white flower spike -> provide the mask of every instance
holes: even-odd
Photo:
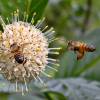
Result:
[[[18,9],[15,13],[14,11],[11,24],[7,17],[8,23],[7,25],[3,20],[1,16],[0,19],[0,21],[3,27],[3,31],[4,30],[1,34],[0,50],[0,72],[5,78],[6,79],[12,83],[15,83],[15,88],[17,92],[19,88],[19,86],[17,85],[21,84],[22,90],[21,88],[22,94],[24,94],[24,90],[28,91],[27,83],[34,79],[35,80],[41,80],[39,81],[43,83],[43,82],[39,76],[40,74],[41,73],[47,76],[51,76],[44,72],[44,71],[46,67],[47,67],[56,71],[57,70],[53,68],[49,65],[47,64],[52,64],[56,66],[59,66],[59,64],[57,64],[56,60],[51,58],[48,58],[48,54],[59,54],[58,51],[61,48],[48,48],[49,43],[55,40],[53,36],[54,34],[53,28],[49,28],[51,29],[47,30],[47,26],[40,30],[40,26],[41,26],[44,20],[44,17],[43,20],[39,20],[37,24],[35,25],[33,25],[34,21],[34,17],[36,14],[34,13],[32,18],[31,23],[29,23],[27,22],[28,16],[26,13],[24,16],[24,20],[22,21],[19,20],[19,13]],[[25,85],[25,90],[24,88]],[[45,31],[46,29],[47,31]]]

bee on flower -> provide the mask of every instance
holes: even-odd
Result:
[[[48,74],[44,72],[46,68],[47,67],[55,70],[57,70],[49,65],[52,65],[59,66],[59,65],[56,61],[58,60],[51,58],[48,57],[48,54],[59,54],[59,52],[60,48],[50,48],[48,47],[51,42],[55,40],[54,37],[54,33],[53,28],[51,28],[47,30],[47,26],[42,29],[40,29],[40,26],[43,24],[44,18],[43,19],[38,21],[36,25],[34,25],[34,21],[35,13],[34,13],[32,18],[31,23],[28,23],[27,18],[28,18],[26,14],[24,17],[24,20],[22,21],[19,20],[19,10],[15,11],[12,17],[12,21],[10,24],[9,19],[7,25],[3,20],[1,16],[0,17],[0,21],[2,25],[3,29],[3,31],[0,36],[0,72],[4,77],[4,78],[12,83],[15,83],[15,87],[16,91],[19,91],[19,84],[22,84],[21,89],[20,89],[23,95],[24,94],[24,90],[27,91],[28,91],[28,86],[27,84],[32,80],[38,80],[43,83],[42,79],[40,78],[40,74],[45,74],[43,75],[49,76]],[[25,90],[24,88],[25,86]]]

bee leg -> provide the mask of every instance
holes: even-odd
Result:
[[[77,47],[74,48],[74,53],[75,53],[79,52],[79,48]]]
[[[9,59],[12,59],[13,57],[14,56],[10,56]]]
[[[77,52],[77,60],[79,60],[83,58],[84,54],[84,53]]]
[[[27,61],[27,59],[26,57],[23,63],[23,67],[24,65]]]

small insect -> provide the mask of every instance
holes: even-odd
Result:
[[[20,46],[17,45],[17,43],[12,43],[14,44],[10,45],[10,48],[11,52],[14,56],[16,62],[20,64],[24,64],[23,65],[25,64],[27,60],[24,56],[24,55],[21,50],[21,48],[22,48],[24,47],[21,47],[25,45]]]
[[[77,60],[78,60],[82,59],[86,51],[87,52],[93,52],[97,49],[92,45],[89,45],[83,42],[75,41],[68,41],[68,50],[71,50],[76,52],[77,54]]]

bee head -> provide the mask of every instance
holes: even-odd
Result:
[[[12,44],[11,43],[10,48],[12,53],[13,53],[19,50],[19,47],[16,42]]]
[[[68,41],[67,48],[68,46],[68,50],[74,50],[74,43],[71,39],[71,41]]]

